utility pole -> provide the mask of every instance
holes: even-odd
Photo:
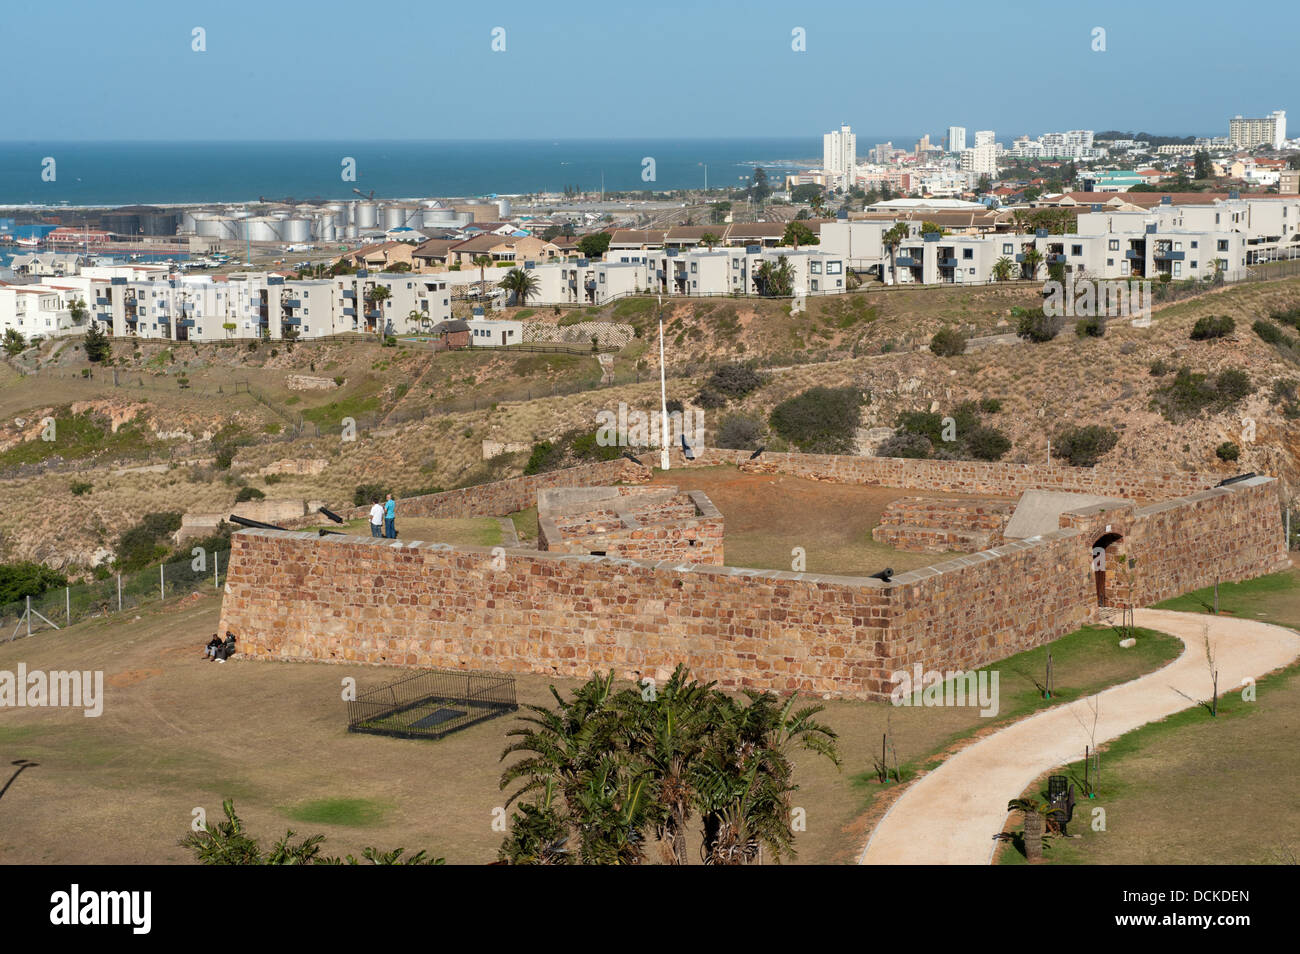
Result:
[[[668,418],[666,403],[666,375],[665,370],[662,313],[662,299],[660,296],[659,333],[661,384],[661,450],[660,457],[661,469],[666,471],[670,469],[669,437]]]

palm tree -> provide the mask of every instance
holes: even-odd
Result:
[[[483,292],[486,292],[485,275],[485,268],[492,264],[492,259],[487,255],[475,255],[472,260],[472,264],[480,268],[480,287]]]
[[[390,291],[385,285],[374,285],[365,292],[365,297],[376,314],[376,331],[382,336],[385,332],[382,320],[382,303],[392,297]]]
[[[1022,255],[1022,262],[1025,274],[1028,279],[1032,280],[1036,278],[1043,259],[1042,253],[1031,243],[1026,243],[1024,251]]]
[[[711,250],[718,244],[720,240],[718,236],[711,232],[706,232],[701,235],[699,242]]]
[[[890,277],[892,278],[896,272],[896,260],[897,252],[903,241],[907,239],[910,234],[910,230],[906,223],[898,222],[882,234],[881,240],[889,252],[890,260]]]
[[[998,259],[994,264],[992,268],[992,275],[996,281],[1001,282],[1009,280],[1014,269],[1014,261],[1010,258],[1003,256]]]
[[[539,280],[535,274],[529,270],[518,267],[509,270],[504,278],[498,283],[498,287],[515,294],[517,306],[525,307],[528,298],[538,292]]]
[[[1046,818],[1051,809],[1050,805],[1033,798],[1020,798],[1011,800],[1008,804],[1008,812],[1019,811],[1023,816],[1025,854],[1028,861],[1036,861],[1042,858],[1044,832]]]

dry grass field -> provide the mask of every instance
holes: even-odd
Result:
[[[0,670],[102,669],[106,685],[103,716],[86,719],[78,709],[13,709],[0,726],[0,761],[34,760],[0,800],[0,863],[176,863],[191,860],[175,843],[187,832],[196,808],[218,816],[222,799],[231,797],[250,831],[270,840],[291,827],[298,833],[324,833],[331,852],[356,852],[365,846],[423,848],[459,864],[492,861],[502,835],[492,830],[493,809],[505,804],[498,783],[510,716],[473,726],[435,743],[348,734],[340,681],[353,675],[362,688],[388,680],[394,670],[344,665],[201,660],[201,647],[217,624],[219,600],[203,595],[0,644]],[[851,863],[866,838],[874,798],[897,787],[873,781],[873,758],[888,731],[905,779],[959,740],[991,726],[972,708],[926,709],[830,700],[823,718],[839,733],[843,768],[805,754],[798,757],[796,805],[806,808],[808,829],[797,837],[801,863]],[[1112,632],[1084,630],[1054,643],[1059,701],[1158,668],[1175,652],[1168,637],[1144,636],[1137,652],[1118,649]],[[1003,661],[1001,719],[1014,718],[1044,704],[1034,685],[1043,649]],[[519,702],[546,703],[551,683],[566,692],[575,684],[536,676],[518,678]]]

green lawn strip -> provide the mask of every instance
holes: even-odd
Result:
[[[366,827],[382,824],[391,806],[371,799],[345,798],[330,798],[305,802],[283,809],[284,813],[293,820],[305,823],[339,825],[353,827]]]
[[[1161,720],[1145,724],[1100,746],[1100,772],[1090,778],[1094,791],[1093,799],[1083,796],[1084,760],[1072,762],[1051,771],[1052,775],[1065,774],[1075,785],[1077,798],[1073,820],[1069,827],[1070,834],[1081,838],[1049,838],[1044,840],[1044,859],[1045,863],[1088,864],[1088,844],[1097,836],[1089,824],[1094,807],[1113,809],[1116,802],[1136,792],[1139,787],[1147,783],[1153,747],[1183,729],[1219,720],[1226,721],[1254,716],[1259,712],[1258,703],[1244,700],[1240,685],[1219,693],[1216,717],[1209,713],[1209,696]],[[1280,691],[1300,675],[1300,661],[1256,680],[1257,700],[1266,693]],[[997,853],[996,864],[1028,864],[1027,860],[1017,848],[1007,844]],[[1045,776],[1031,788],[1030,795],[1046,799]],[[1141,766],[1130,766],[1130,760],[1140,760]],[[1014,828],[1015,834],[1023,831],[1023,825]]]
[[[1109,687],[1127,682],[1161,668],[1183,652],[1183,643],[1174,636],[1142,628],[1133,629],[1137,644],[1128,650],[1118,647],[1119,634],[1111,627],[1085,626],[1049,644],[1016,654],[975,671],[999,672],[999,711],[997,716],[987,719],[979,718],[968,727],[943,737],[924,754],[899,765],[899,773],[903,782],[915,777],[921,770],[930,771],[942,764],[944,752],[957,743],[991,727],[1003,727],[1031,714],[1099,692]],[[1090,680],[1078,685],[1070,685],[1068,675],[1072,669],[1103,663],[1121,653],[1132,666],[1128,671]],[[882,787],[874,770],[854,774],[851,781],[865,794],[867,807],[874,795],[897,783],[894,779]],[[1039,687],[1044,682],[1047,655],[1050,650],[1056,675],[1051,698],[1045,698]]]
[[[1291,628],[1300,628],[1300,570],[1293,568],[1238,583],[1221,583],[1218,588],[1220,614],[1250,620],[1273,623]],[[1211,613],[1214,605],[1214,587],[1210,586],[1158,603],[1152,608],[1193,613]]]

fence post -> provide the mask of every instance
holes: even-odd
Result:
[[[67,622],[69,626],[71,624],[70,601],[70,585],[65,588],[67,616]]]
[[[165,565],[160,563],[160,599],[165,600],[165,582],[164,567]]]
[[[214,589],[219,590],[219,551],[214,551]]]
[[[31,632],[31,621],[30,598],[29,594],[26,598],[26,610],[25,614],[26,624],[26,635],[30,638]]]
[[[120,572],[117,575],[117,592],[119,608],[120,613],[122,610],[122,598],[121,577]]]

